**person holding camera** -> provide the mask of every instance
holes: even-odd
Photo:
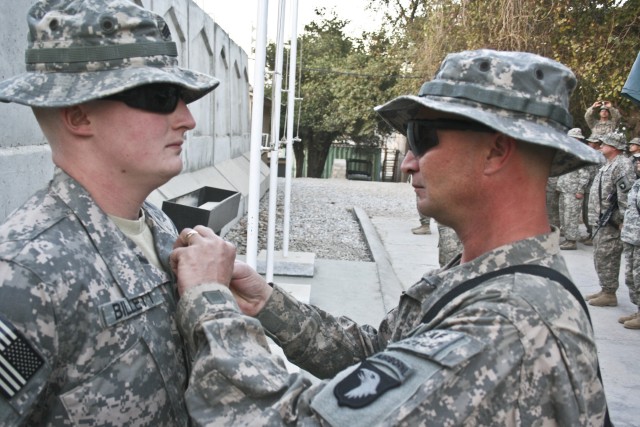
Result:
[[[617,129],[621,119],[621,115],[618,109],[612,106],[611,101],[600,101],[593,102],[595,103],[587,109],[584,117],[593,135],[602,135],[613,132]]]

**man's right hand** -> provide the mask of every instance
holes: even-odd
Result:
[[[229,288],[233,294],[239,307],[244,314],[254,317],[260,312],[270,297],[273,290],[262,276],[261,276],[246,263],[236,260]]]

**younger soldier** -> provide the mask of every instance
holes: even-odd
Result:
[[[184,396],[187,383],[189,357],[174,320],[177,297],[168,257],[178,232],[162,211],[145,201],[148,195],[182,170],[181,152],[185,133],[196,126],[187,104],[206,95],[218,85],[216,78],[177,67],[177,49],[163,18],[126,0],[41,0],[28,11],[29,34],[27,72],[0,82],[0,101],[30,105],[50,146],[55,168],[53,180],[7,219],[0,229],[0,328],[2,358],[0,365],[0,426],[188,426],[189,422]]]

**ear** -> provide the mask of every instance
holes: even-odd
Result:
[[[486,159],[484,172],[488,175],[493,174],[503,169],[509,161],[515,154],[517,143],[515,139],[501,133],[496,133],[490,143],[488,153]]]
[[[61,116],[64,127],[71,133],[77,136],[88,136],[92,135],[93,131],[87,109],[83,104],[74,106],[61,108]]]

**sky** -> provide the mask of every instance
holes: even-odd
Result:
[[[208,14],[229,34],[231,38],[251,56],[252,45],[255,38],[258,19],[258,0],[193,0]],[[316,19],[314,9],[324,7],[329,11],[334,10],[339,18],[350,21],[346,28],[347,33],[359,36],[363,31],[376,29],[381,21],[380,17],[372,11],[365,10],[370,0],[298,0],[298,36],[302,33],[304,26]],[[268,16],[267,35],[268,41],[276,42],[277,34],[277,17],[279,6],[279,0],[268,0],[269,11]],[[284,37],[285,43],[290,39],[291,29],[291,0],[288,0],[285,9],[286,13]]]

